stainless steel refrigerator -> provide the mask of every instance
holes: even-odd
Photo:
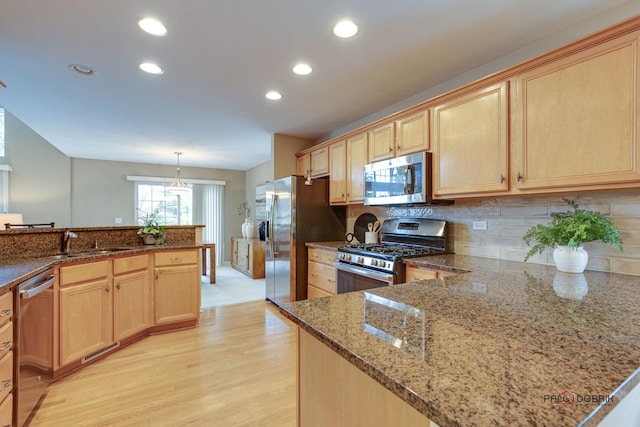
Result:
[[[266,298],[277,305],[286,302],[306,299],[307,285],[307,242],[344,241],[346,225],[346,210],[344,206],[333,207],[328,204],[329,183],[327,179],[314,179],[308,186],[303,176],[290,176],[266,184]]]

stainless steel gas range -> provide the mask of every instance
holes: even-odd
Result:
[[[380,231],[381,239],[380,243],[368,244],[347,244],[339,248],[336,253],[337,262],[335,264],[338,293],[369,289],[377,287],[392,285],[405,282],[405,269],[404,258],[418,257],[451,253],[448,237],[448,223],[443,220],[438,220],[423,218],[385,219]]]

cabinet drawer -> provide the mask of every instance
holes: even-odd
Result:
[[[314,262],[308,262],[308,284],[312,285],[332,294],[337,294],[336,278],[336,274],[334,266],[329,266],[325,264]]]
[[[149,258],[147,254],[141,255],[118,258],[114,260],[113,271],[114,275],[116,275],[130,272],[145,269],[147,269],[149,265]]]
[[[12,391],[13,381],[13,352],[9,352],[0,359],[0,401],[6,398],[8,394]]]
[[[198,256],[197,251],[165,251],[163,252],[158,252],[154,254],[154,258],[155,266],[175,265],[188,264],[196,264],[198,261]]]
[[[331,250],[312,247],[308,247],[308,260],[325,264],[329,265],[333,265],[334,262],[336,262],[335,250]]]
[[[334,294],[325,291],[312,285],[308,285],[307,290],[307,299],[321,298],[322,297],[331,296]]]
[[[0,325],[4,325],[6,323],[11,319],[13,312],[13,292],[7,292],[0,296]]]
[[[6,354],[12,350],[13,344],[13,322],[9,322],[0,328],[0,360]]]
[[[88,281],[108,277],[111,272],[111,260],[104,260],[106,261],[101,261],[85,264],[66,266],[60,268],[60,286],[70,285],[69,284]]]

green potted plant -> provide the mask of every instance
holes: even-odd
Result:
[[[144,244],[152,244],[159,245],[165,242],[166,238],[164,230],[164,226],[159,224],[157,218],[160,210],[156,209],[151,213],[143,213],[143,215],[139,217],[139,223],[141,224],[141,228],[136,233],[142,237]]]
[[[553,256],[556,266],[559,271],[571,273],[582,273],[588,261],[588,255],[582,246],[583,242],[600,241],[621,251],[622,251],[622,237],[613,222],[601,212],[579,209],[577,202],[566,199],[562,199],[574,209],[569,211],[550,214],[552,221],[546,225],[539,224],[530,228],[523,236],[523,240],[530,246],[532,241],[537,242],[526,254],[524,262],[537,253],[541,253],[547,248],[554,248]]]

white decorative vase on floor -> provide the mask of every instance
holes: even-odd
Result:
[[[254,237],[255,227],[254,223],[248,218],[245,221],[245,225],[246,225],[245,229],[246,233],[246,238],[252,238]]]
[[[242,236],[243,238],[247,238],[247,219],[245,219],[245,222],[243,222],[241,227],[242,231]]]
[[[587,265],[588,259],[588,254],[582,246],[576,248],[565,246],[557,246],[553,252],[553,258],[556,266],[559,271],[569,273],[582,273]]]

